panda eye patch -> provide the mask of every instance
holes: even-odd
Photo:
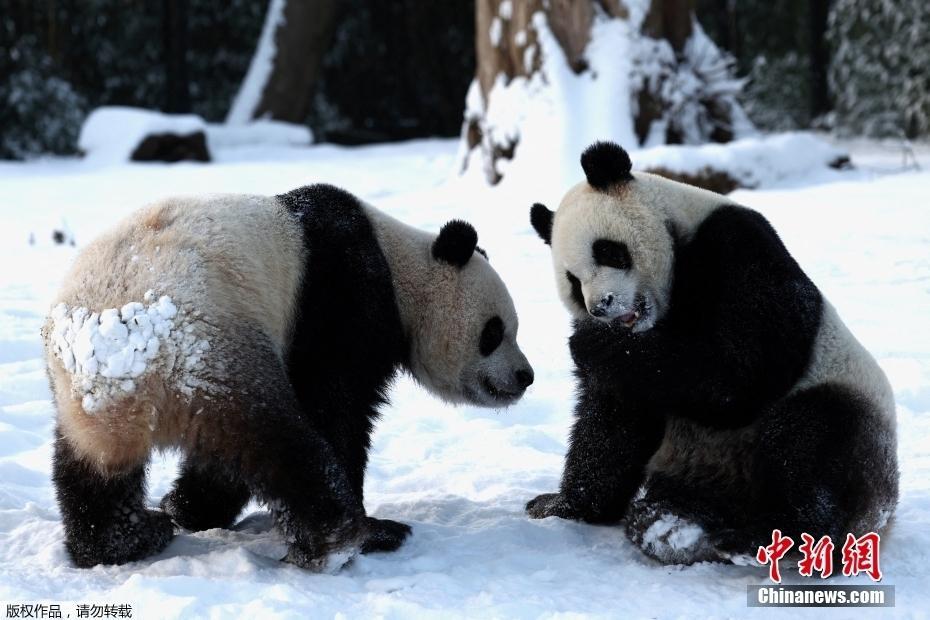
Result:
[[[605,239],[598,239],[592,245],[592,254],[597,265],[625,270],[632,266],[631,256],[625,244]]]
[[[571,294],[574,301],[582,308],[586,308],[580,280],[570,272],[566,272],[566,277],[570,284],[571,288]]]
[[[494,316],[486,322],[481,334],[479,345],[479,350],[482,356],[487,357],[496,350],[503,340],[504,330],[504,326],[500,317]]]

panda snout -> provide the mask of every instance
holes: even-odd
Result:
[[[515,381],[521,390],[524,390],[534,383],[534,371],[528,367],[526,368],[517,370],[515,373]]]
[[[608,315],[614,303],[614,296],[612,293],[608,293],[593,307],[588,310],[591,315],[597,318],[602,318]]]

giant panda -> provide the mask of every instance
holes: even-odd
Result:
[[[393,377],[402,369],[444,401],[499,408],[515,403],[534,380],[533,371],[517,344],[517,316],[507,289],[478,246],[476,231],[467,223],[453,219],[436,235],[407,226],[335,186],[311,185],[278,196],[222,195],[169,199],[142,209],[93,242],[78,256],[44,328],[48,370],[58,411],[53,472],[69,555],[79,567],[122,563],[152,555],[169,544],[174,523],[189,530],[229,527],[251,496],[266,501],[288,544],[287,562],[322,571],[355,552],[395,550],[410,532],[408,525],[365,516],[362,493],[370,434]],[[157,511],[145,507],[145,468],[153,448],[180,447],[183,457],[180,475]]]
[[[625,522],[627,536],[649,556],[669,565],[704,561],[739,561],[770,542],[775,528],[801,542],[800,534],[831,535],[838,552],[848,532],[858,536],[886,525],[898,498],[895,406],[889,383],[876,362],[849,331],[830,304],[793,259],[768,221],[760,214],[719,195],[632,169],[629,155],[615,143],[603,142],[591,145],[580,158],[586,179],[568,191],[555,214],[540,203],[531,207],[531,223],[544,242],[550,245],[558,293],[575,321],[569,344],[579,391],[559,492],[535,497],[525,508],[533,519],[551,516],[595,522]]]

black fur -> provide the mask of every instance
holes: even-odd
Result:
[[[170,517],[162,512],[149,510],[145,504],[145,466],[141,465],[115,475],[104,475],[78,457],[69,443],[56,428],[53,462],[53,478],[65,533],[65,546],[74,563],[80,567],[90,567],[99,564],[120,564],[140,559],[159,552],[166,547],[173,537],[173,528]]]
[[[462,267],[468,262],[475,251],[478,237],[476,231],[469,223],[459,220],[451,220],[442,227],[432,247],[432,254],[435,259],[446,262],[457,267]]]
[[[240,378],[227,403],[219,402],[200,413],[199,431],[187,448],[187,465],[196,463],[208,470],[223,470],[224,476],[213,476],[219,498],[230,497],[239,483],[244,483],[256,497],[270,505],[275,521],[289,542],[288,560],[303,567],[318,568],[330,552],[341,547],[358,544],[364,540],[365,526],[361,497],[355,493],[347,461],[323,430],[302,406],[297,393],[298,384],[290,379],[287,367],[267,338],[243,325],[235,336],[243,341],[236,352],[221,350],[217,352],[229,361],[230,375]],[[206,504],[177,501],[179,507],[202,506]],[[195,520],[191,515],[179,522]],[[185,487],[175,486],[176,492]]]
[[[348,488],[356,505],[362,506],[363,484],[371,433],[380,407],[386,403],[386,392],[399,367],[407,362],[409,346],[403,335],[389,268],[361,204],[353,195],[331,185],[316,185],[299,188],[277,198],[302,222],[305,251],[305,268],[292,342],[287,355],[286,372],[302,417],[334,453],[334,464],[345,471]],[[233,485],[213,475],[214,492],[209,493],[210,503],[188,499],[184,509],[171,511],[184,527],[228,527],[228,515],[234,506],[244,504]],[[363,542],[363,550],[389,550],[400,545],[410,529],[399,528],[391,522],[365,518],[365,529],[374,542]],[[198,487],[212,480],[184,481],[202,468],[186,468],[169,501],[178,506],[183,484],[207,496],[206,490]],[[315,495],[312,484],[300,492],[309,499]],[[311,444],[296,449],[298,454],[313,450]],[[217,507],[229,501],[228,508]]]
[[[180,477],[173,483],[173,488],[161,501],[161,508],[173,517],[178,525],[190,531],[198,531],[215,528],[229,529],[252,495],[246,483],[231,477],[228,469],[206,462],[199,462],[193,459],[188,459],[182,464]]]
[[[624,400],[649,401],[706,425],[726,428],[741,427],[753,421],[766,406],[784,395],[796,382],[806,368],[822,312],[822,296],[790,255],[766,220],[760,214],[740,207],[724,206],[708,216],[688,243],[679,246],[676,254],[673,286],[668,312],[651,330],[636,335],[619,323],[606,324],[587,320],[578,322],[570,346],[579,372],[614,375],[613,383],[622,382]]]
[[[504,334],[504,327],[503,322],[499,316],[494,316],[487,321],[482,331],[479,341],[479,351],[482,356],[486,357],[492,354],[502,342]]]
[[[302,219],[307,258],[296,329],[288,359],[288,372],[304,413],[336,450],[347,469],[353,491],[361,502],[371,433],[380,407],[387,402],[386,392],[399,368],[409,361],[409,345],[404,336],[393,288],[390,270],[371,225],[357,199],[343,190],[327,185],[314,185],[289,192],[279,198]],[[372,535],[380,538],[378,549],[387,551],[386,537],[396,529],[388,522],[382,532],[373,518],[368,524]],[[395,546],[399,546],[408,530],[403,530],[403,536],[393,538]],[[477,237],[470,225],[465,224],[477,241]],[[452,228],[463,232],[462,227],[455,223]],[[313,319],[301,321],[303,316]]]
[[[551,238],[554,213],[546,207],[540,203],[536,203],[531,207],[530,214],[530,218],[533,228],[544,242],[551,245]]]
[[[614,185],[622,184],[634,180],[631,172],[632,164],[629,156],[625,150],[615,143],[607,141],[600,141],[594,143],[585,149],[581,156],[581,164],[588,182],[593,188],[603,191]]]
[[[570,272],[566,272],[565,275],[570,284],[572,298],[582,310],[587,311],[580,280]]]
[[[661,442],[665,425],[678,416],[714,433],[759,422],[749,485],[739,491],[710,481],[705,489],[692,480],[669,480],[659,476],[646,481],[646,496],[635,503],[628,524],[634,541],[648,524],[643,516],[670,512],[698,520],[705,528],[716,530],[718,547],[754,551],[752,546],[778,526],[784,530],[836,535],[872,487],[896,488],[895,480],[870,481],[862,462],[888,462],[889,456],[876,454],[876,443],[858,438],[875,436],[881,429],[863,429],[877,418],[868,404],[842,388],[824,385],[787,396],[807,368],[823,311],[823,299],[761,214],[740,207],[722,206],[709,215],[688,241],[676,243],[674,277],[669,310],[652,329],[637,335],[618,322],[607,324],[590,319],[577,320],[570,344],[580,391],[560,492],[538,497],[526,506],[533,517],[553,515],[595,521],[616,520],[624,515],[636,490],[644,483],[645,466]]]
[[[626,244],[607,239],[598,239],[592,243],[592,255],[595,263],[600,266],[604,266],[624,270],[632,268],[632,259]]]

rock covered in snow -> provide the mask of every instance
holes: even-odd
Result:
[[[206,122],[197,115],[171,115],[145,109],[116,106],[105,106],[92,111],[82,126],[78,142],[79,148],[88,159],[105,163],[112,163],[129,161],[132,155],[148,137],[166,134],[181,137],[205,133]]]
[[[218,150],[248,147],[304,147],[313,144],[313,135],[309,127],[266,119],[234,124],[209,124],[197,115],[171,115],[139,108],[110,106],[96,109],[86,118],[80,134],[79,147],[86,159],[101,163],[120,163],[130,161],[211,161]]]
[[[665,171],[674,174],[665,176],[701,177],[713,173],[725,173],[740,187],[748,188],[769,187],[788,181],[800,179],[828,168],[838,168],[849,164],[849,158],[846,152],[810,132],[791,132],[779,134],[750,137],[723,144],[709,144],[697,146],[666,145],[645,149],[631,153],[634,170]]]

